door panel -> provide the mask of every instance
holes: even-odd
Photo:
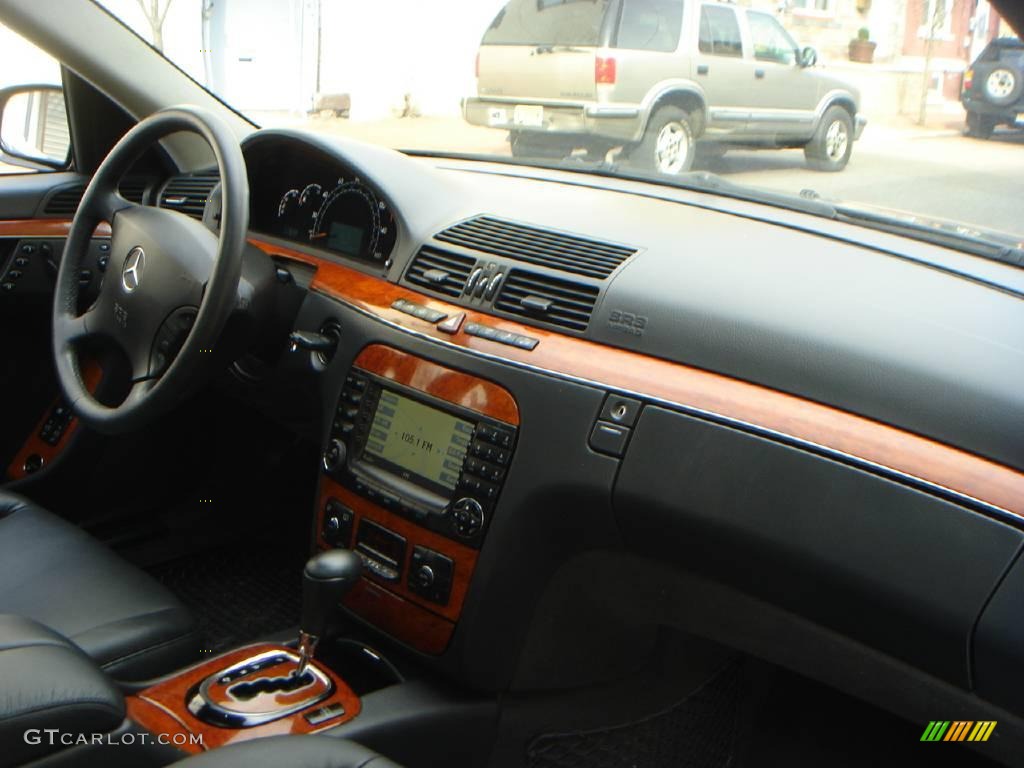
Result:
[[[749,106],[746,102],[749,81],[753,78],[752,62],[744,58],[741,29],[736,11],[732,7],[709,5],[701,7],[698,35],[697,53],[693,60],[691,78],[704,88],[708,107],[708,123],[706,134],[709,138],[744,132],[749,119]]]
[[[747,104],[751,110],[751,121],[748,127],[749,133],[781,140],[796,137],[809,137],[813,129],[814,113],[819,98],[817,78],[808,70],[799,66],[797,45],[775,18],[765,12],[745,11],[753,63],[752,78],[742,86],[748,95]]]

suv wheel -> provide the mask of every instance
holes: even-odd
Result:
[[[992,70],[984,80],[984,93],[989,102],[998,106],[1005,106],[1013,103],[1020,97],[1022,86],[1022,79],[1019,74],[1003,65]]]
[[[693,164],[696,144],[694,140],[689,113],[679,107],[667,106],[657,110],[649,121],[642,141],[630,154],[632,161],[638,166],[646,170],[652,170],[665,175],[676,175],[689,171]]]
[[[966,119],[966,134],[971,137],[983,139],[988,139],[992,134],[996,125],[996,121],[994,117],[977,113],[979,112],[968,111]]]
[[[848,111],[836,104],[826,110],[811,141],[804,148],[806,158],[810,166],[816,170],[830,172],[837,172],[843,170],[847,164],[852,153],[853,139],[853,121]]]

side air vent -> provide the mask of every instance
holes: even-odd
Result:
[[[458,297],[462,294],[466,282],[476,263],[474,259],[457,254],[429,247],[422,247],[406,272],[406,281],[424,287],[447,296]]]
[[[49,199],[44,209],[44,213],[50,215],[73,215],[77,210],[85,190],[85,184],[76,184],[60,190]],[[123,179],[119,187],[119,192],[125,199],[137,204],[142,204],[148,181],[144,178],[132,178],[130,179]]]
[[[179,211],[195,218],[201,220],[210,193],[219,180],[217,172],[203,172],[203,173],[179,175],[172,178],[166,185],[160,195],[159,206],[163,208]]]
[[[44,214],[57,215],[70,215],[74,214],[79,205],[85,189],[85,185],[78,184],[64,188],[58,191],[48,200],[44,209]]]
[[[510,272],[494,304],[496,310],[580,332],[585,331],[599,293],[598,287],[552,277],[525,270],[516,269]]]
[[[436,236],[437,240],[523,262],[545,266],[554,269],[604,280],[638,249],[524,225],[487,216],[480,216],[455,225]]]

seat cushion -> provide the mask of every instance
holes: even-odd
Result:
[[[0,492],[0,613],[13,613],[33,619],[69,638],[96,661],[107,673],[121,680],[141,680],[161,675],[193,661],[197,652],[197,639],[191,618],[182,604],[163,586],[75,526],[15,495]]]
[[[360,745],[343,739],[324,736],[279,736],[255,740],[214,750],[174,763],[178,768],[281,768],[285,765],[289,768],[400,768],[395,763]]]

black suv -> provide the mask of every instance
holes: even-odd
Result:
[[[1004,124],[1024,128],[1024,42],[1021,38],[995,38],[985,48],[965,74],[961,100],[967,112],[967,135],[979,138],[989,138],[997,125]]]

